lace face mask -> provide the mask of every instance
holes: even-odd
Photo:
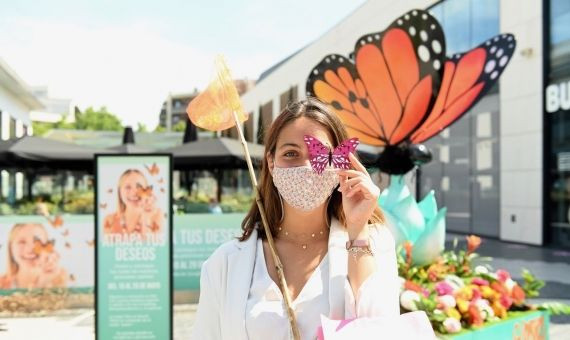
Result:
[[[273,181],[279,193],[285,200],[288,204],[297,209],[304,211],[311,211],[323,203],[328,198],[339,183],[337,172],[333,169],[325,169],[321,174],[317,174],[310,166],[303,166],[283,168],[275,166],[272,173]]]

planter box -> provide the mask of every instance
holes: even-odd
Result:
[[[441,336],[441,339],[466,340],[506,340],[510,339],[515,340],[545,340],[549,339],[549,316],[548,312],[542,311],[529,311],[527,312],[512,312],[508,319],[488,324],[476,330],[465,331],[452,336],[451,335]]]

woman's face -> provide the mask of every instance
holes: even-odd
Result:
[[[146,179],[139,173],[132,172],[125,176],[123,178],[120,184],[120,195],[123,203],[128,207],[138,207],[140,204],[140,197],[137,188],[140,187],[146,187],[147,185]]]
[[[275,151],[274,160],[269,154],[267,157],[268,165],[272,172],[273,166],[281,167],[283,168],[310,165],[308,150],[304,140],[304,135],[311,135],[315,137],[330,149],[332,145],[332,139],[326,129],[318,123],[305,117],[301,117],[286,125],[281,131],[278,137]]]
[[[44,228],[38,225],[30,224],[21,227],[16,231],[12,242],[10,246],[10,250],[15,261],[21,269],[26,266],[30,267],[37,266],[39,255],[34,252],[34,240],[38,239],[43,243],[47,242],[48,236]]]

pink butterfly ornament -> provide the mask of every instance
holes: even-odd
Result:
[[[359,139],[355,137],[345,140],[332,150],[326,146],[319,140],[315,137],[310,135],[304,135],[304,141],[308,148],[310,164],[314,171],[318,174],[322,174],[326,167],[331,165],[339,169],[350,169],[351,163],[349,157],[349,153],[354,153],[359,143]]]

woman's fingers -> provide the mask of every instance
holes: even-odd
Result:
[[[364,180],[363,179],[362,177],[354,177],[344,181],[343,182],[340,187],[340,190],[338,190],[342,192],[348,188],[350,188],[358,183],[359,183]]]
[[[350,177],[358,177],[356,176],[363,177],[369,177],[369,175],[366,171],[364,172],[359,171],[355,170],[341,170],[337,173],[340,175],[342,175]]]
[[[348,198],[353,196],[357,193],[361,191],[365,198],[369,196],[369,191],[367,187],[361,183],[359,183],[355,185],[346,193],[346,197]]]
[[[350,152],[349,155],[349,159],[354,168],[359,171],[367,173],[366,169],[360,162],[352,152]]]

